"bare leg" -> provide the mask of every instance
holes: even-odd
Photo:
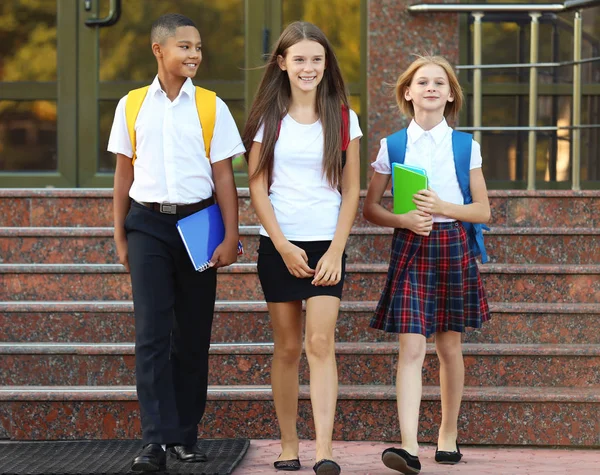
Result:
[[[335,329],[340,303],[340,299],[330,296],[318,296],[307,299],[306,312],[306,334],[305,349],[310,369],[310,392],[316,435],[316,462],[325,459],[332,459],[332,437],[338,389],[338,381],[335,354]]]
[[[419,334],[400,334],[399,339],[400,346],[397,372],[396,389],[399,420],[402,442],[401,447],[412,455],[417,456],[419,449],[417,437],[418,431],[419,413],[422,394],[422,368],[426,351],[426,340],[424,336]]]
[[[464,385],[464,365],[461,342],[461,333],[450,331],[436,333],[436,350],[440,363],[440,379],[442,414],[442,420],[438,436],[438,450],[443,451],[456,451],[457,427],[458,420]]]
[[[271,370],[271,381],[274,403],[280,429],[282,450],[278,460],[292,460],[298,458],[299,444],[296,425],[298,408],[299,376],[299,365],[302,349],[302,308],[301,301],[280,303],[267,303],[272,325],[274,341],[274,352]]]

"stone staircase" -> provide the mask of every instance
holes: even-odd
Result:
[[[19,440],[135,438],[140,436],[139,414],[134,387],[134,332],[129,277],[116,262],[112,238],[111,190],[0,190],[0,438]],[[463,444],[492,444],[600,447],[600,192],[551,192],[491,191],[492,225],[486,239],[491,262],[481,268],[494,317],[482,330],[465,333],[466,388],[460,421],[460,437]],[[257,221],[249,203],[247,190],[240,190],[241,233],[246,252],[238,264],[219,272],[219,288],[211,350],[209,403],[200,431],[203,436],[222,437],[278,438],[278,431],[269,386],[272,340],[268,316],[256,273]],[[337,330],[337,354],[340,388],[334,438],[350,440],[399,440],[394,387],[398,339],[367,328],[386,275],[391,230],[374,227],[358,216],[349,243],[346,285]],[[430,344],[423,371],[424,391],[421,419],[421,440],[434,443],[439,421],[438,361]],[[308,389],[308,367],[304,360],[301,367],[300,437],[314,437]]]

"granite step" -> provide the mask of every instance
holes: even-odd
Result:
[[[0,303],[0,342],[63,342],[117,343],[134,341],[133,305],[131,301],[9,301]],[[543,344],[600,344],[600,306],[596,304],[522,303],[489,302],[492,318],[479,330],[471,329],[464,334],[464,343]],[[215,308],[212,336],[213,343],[263,343],[272,342],[272,335],[266,303],[262,301],[217,301]],[[336,340],[343,342],[360,342],[397,341],[396,335],[370,329],[368,325],[377,303],[373,301],[358,302],[342,301],[336,329]]]
[[[69,263],[82,264],[89,263],[96,264],[117,263],[112,227],[51,227],[47,228],[25,227],[0,227],[0,263],[28,263],[51,264]],[[493,227],[486,234],[486,246],[491,263],[542,264],[593,264],[599,262],[600,228],[567,228]],[[388,263],[393,229],[377,227],[361,227],[352,229],[347,246],[348,263]],[[240,233],[245,252],[239,259],[240,263],[256,262],[259,236],[257,226],[241,226]]]
[[[135,352],[133,343],[100,344],[96,343],[0,343],[0,386],[135,385]],[[469,386],[560,387],[600,387],[600,345],[521,345],[499,344],[463,344],[466,377],[465,384]],[[211,344],[209,363],[209,385],[270,385],[270,368],[273,352],[273,344]],[[379,343],[336,343],[336,352],[339,382],[344,385],[395,385],[398,345],[394,342]],[[423,370],[423,385],[438,385],[439,365],[434,344],[429,344]],[[300,371],[300,384],[308,384],[308,363],[303,356]]]
[[[458,430],[463,444],[526,445],[599,448],[598,423],[600,416],[600,388],[465,387]],[[139,410],[134,386],[93,387],[69,386],[65,387],[0,387],[0,437],[16,440],[91,439],[132,439],[140,437]],[[270,388],[266,386],[210,386],[207,409],[199,429],[200,436],[209,438],[246,437],[255,439],[279,437]],[[395,386],[340,386],[334,429],[334,440],[376,440],[399,441]],[[435,443],[440,420],[439,387],[424,386],[419,438],[422,443]],[[298,427],[300,439],[314,439],[308,387],[302,385],[300,392]]]
[[[117,264],[0,264],[0,301],[19,300],[123,300],[131,298],[130,279],[123,267]],[[600,265],[485,264],[480,268],[489,299],[493,301],[520,302],[538,302],[587,303],[600,302]],[[258,277],[255,264],[235,264],[219,271],[217,296],[218,300],[262,300],[263,296]],[[344,300],[365,301],[378,299],[385,283],[387,264],[349,264],[346,269],[347,273],[343,296]]]
[[[0,209],[4,210],[0,218],[0,226],[64,227],[75,226],[111,226],[113,221],[112,210],[112,189],[0,189]],[[600,190],[572,191],[544,190],[535,191],[514,190],[489,190],[492,212],[492,225],[497,226],[536,227],[600,227]],[[248,188],[238,188],[240,225],[256,225],[258,220],[250,204]],[[355,226],[367,226],[366,222],[362,216],[362,205],[367,191],[362,189],[359,213],[355,222]],[[383,202],[385,206],[390,206],[391,194],[386,192]]]

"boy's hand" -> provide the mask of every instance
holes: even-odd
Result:
[[[308,278],[314,275],[315,271],[308,266],[308,257],[305,251],[299,247],[287,241],[278,251],[283,259],[288,271],[294,276],[298,278]]]
[[[118,256],[120,265],[121,263],[126,269],[128,273],[130,270],[128,260],[128,245],[126,237],[115,237],[115,242]]]
[[[311,283],[316,286],[333,286],[340,282],[341,278],[342,258],[342,254],[336,251],[329,249],[321,258],[318,263],[315,270],[315,277]]]
[[[405,214],[401,215],[398,215],[403,217],[402,227],[408,229],[418,235],[425,236],[429,236],[432,229],[433,221],[432,215],[419,210],[413,210]]]
[[[440,199],[436,192],[430,189],[426,190],[422,190],[417,193],[413,196],[413,202],[417,205],[417,209],[426,213],[433,214],[444,214],[443,210],[443,206],[444,202]]]
[[[218,268],[227,266],[232,264],[237,261],[237,250],[238,240],[226,239],[216,248],[211,258],[211,267]]]

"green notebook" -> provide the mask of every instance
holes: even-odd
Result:
[[[403,214],[417,209],[413,201],[413,195],[422,190],[428,188],[428,180],[425,170],[420,168],[397,163],[393,163],[392,170],[393,200],[393,212],[396,214]]]

